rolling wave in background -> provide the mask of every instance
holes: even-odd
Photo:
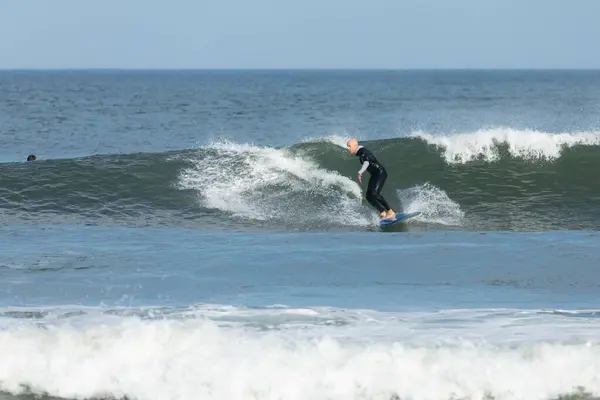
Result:
[[[295,230],[369,229],[377,226],[377,216],[363,198],[366,181],[362,186],[354,179],[360,163],[345,150],[345,137],[329,136],[304,141],[285,148],[275,148],[223,141],[217,141],[199,148],[163,153],[141,153],[1,164],[3,184],[0,188],[3,220],[60,221],[84,221],[91,224],[165,225],[169,226],[261,228]],[[397,211],[422,211],[423,215],[409,224],[416,229],[594,229],[600,221],[600,156],[600,132],[553,133],[492,129],[443,136],[417,132],[405,137],[360,142],[372,150],[387,169],[389,176],[383,192]]]

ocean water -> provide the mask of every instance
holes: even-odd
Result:
[[[104,71],[0,71],[0,399],[232,399],[533,400],[597,398],[600,391],[600,71]],[[397,211],[421,211],[423,215],[393,227],[379,228],[375,211],[363,200],[367,179],[357,183],[358,160],[344,149],[351,136],[373,151],[390,174],[382,193]],[[37,161],[24,162],[33,153]]]

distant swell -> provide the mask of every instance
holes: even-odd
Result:
[[[364,200],[365,183],[358,185],[355,172],[360,168],[357,158],[348,154],[344,145],[346,138],[333,136],[307,140],[286,148],[274,148],[227,142],[216,142],[201,148],[175,152],[98,156],[84,158],[1,164],[0,215],[4,224],[31,221],[38,223],[54,221],[136,225],[173,225],[195,227],[254,229],[262,228],[291,230],[372,229],[377,227],[377,216]],[[409,224],[414,229],[436,229],[442,227],[454,229],[596,229],[600,220],[600,132],[552,133],[499,129],[442,136],[419,132],[403,138],[360,142],[372,150],[386,167],[389,175],[383,193],[397,211],[422,211],[423,215]]]

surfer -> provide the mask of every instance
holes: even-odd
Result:
[[[390,219],[395,217],[395,213],[384,198],[380,193],[387,177],[387,172],[383,166],[369,150],[364,147],[359,145],[357,140],[353,138],[347,142],[348,151],[352,154],[358,156],[362,167],[358,172],[358,181],[362,183],[362,174],[366,171],[370,172],[370,177],[366,194],[366,199],[380,214],[380,219]]]

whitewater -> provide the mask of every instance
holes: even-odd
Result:
[[[483,129],[472,132],[444,135],[436,135],[425,132],[412,132],[409,137],[421,138],[430,144],[443,149],[444,158],[447,163],[466,163],[470,161],[483,160],[489,162],[498,162],[502,156],[501,150],[503,145],[507,148],[508,155],[530,161],[542,160],[547,161],[554,161],[559,158],[564,150],[576,146],[600,146],[600,131],[551,133],[532,130],[519,130],[508,128],[497,128],[495,129]]]
[[[569,317],[562,317],[566,325],[553,341],[532,341],[549,336],[547,329],[554,325],[549,314],[532,311],[507,310],[451,311],[436,316],[426,313],[389,315],[364,311],[285,309],[248,311],[226,308],[213,310],[211,319],[198,310],[190,310],[178,316],[146,318],[131,316],[104,316],[93,310],[52,323],[22,324],[2,329],[0,336],[3,359],[0,380],[3,389],[15,393],[26,390],[66,398],[97,398],[178,399],[247,398],[276,399],[385,399],[412,398],[430,400],[455,398],[482,399],[488,397],[499,399],[548,399],[580,391],[597,392],[600,388],[598,374],[600,349],[596,340],[560,341],[574,333],[585,334],[585,329],[569,323]],[[453,329],[426,327],[441,316],[455,323]],[[261,330],[249,323],[257,317],[263,320]],[[334,325],[345,323],[343,337]],[[412,332],[425,328],[424,335],[415,336]],[[485,318],[488,323],[476,324],[476,318]],[[590,328],[587,334],[594,339],[596,334]],[[501,325],[513,325],[507,331]],[[530,341],[522,339],[526,333]]]

